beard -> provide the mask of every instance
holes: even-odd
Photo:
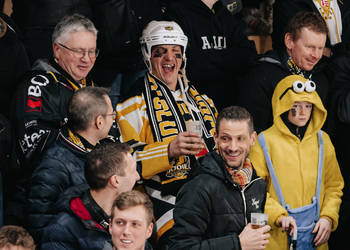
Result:
[[[240,161],[236,163],[237,162],[231,162],[226,159],[224,155],[224,154],[220,148],[218,148],[218,152],[222,159],[225,165],[226,166],[232,169],[237,170],[238,170],[243,167],[244,162],[245,162],[248,157],[248,154],[245,155]]]

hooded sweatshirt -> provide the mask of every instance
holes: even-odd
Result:
[[[209,93],[219,111],[226,106],[236,103],[238,87],[237,80],[239,76],[248,71],[253,64],[256,57],[256,51],[253,42],[248,41],[245,31],[245,27],[244,20],[237,15],[232,15],[220,1],[216,2],[211,9],[200,0],[183,0],[175,1],[169,7],[167,11],[168,19],[175,21],[180,25],[188,39],[188,45],[186,50],[187,64],[186,68],[189,80],[195,83],[201,93]]]
[[[316,192],[316,183],[318,171],[318,165],[319,149],[317,132],[321,129],[326,119],[327,113],[316,91],[310,92],[303,91],[300,93],[293,92],[293,82],[300,81],[305,84],[307,80],[301,76],[291,75],[281,80],[276,87],[272,99],[274,122],[273,126],[263,132],[272,162],[275,171],[286,203],[293,209],[313,203],[312,198]],[[342,196],[343,180],[335,154],[334,148],[327,133],[323,132],[324,148],[324,153],[321,190],[320,199],[320,217],[323,217],[331,221],[333,232],[338,224],[338,214]],[[278,200],[267,166],[262,148],[258,142],[253,146],[249,156],[258,174],[265,179],[270,197],[266,202],[265,211],[269,216],[269,223],[272,227],[271,236],[266,249],[288,249],[287,234],[281,231],[281,228],[276,228],[279,217],[283,215],[288,215],[286,209],[281,206]],[[296,101],[303,102],[309,102],[313,104],[313,109],[312,114],[304,135],[301,140],[294,134],[290,130],[282,119],[281,115],[290,110]],[[328,249],[328,244],[323,244],[319,249]]]

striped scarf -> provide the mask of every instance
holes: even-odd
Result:
[[[233,180],[236,184],[240,185],[242,189],[248,184],[249,184],[252,178],[253,169],[251,163],[249,159],[247,158],[244,163],[242,169],[238,170],[226,166],[227,171],[229,172]]]

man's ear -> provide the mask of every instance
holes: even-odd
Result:
[[[151,236],[153,231],[153,226],[154,226],[153,222],[151,222],[148,227],[147,230],[146,235],[148,240]]]
[[[101,129],[103,127],[105,120],[104,122],[104,117],[102,115],[98,115],[95,119],[95,125],[97,129]]]
[[[58,59],[58,52],[61,48],[59,46],[55,41],[53,44],[53,50],[54,58]]]
[[[294,42],[293,37],[291,33],[286,33],[284,38],[284,42],[287,49],[289,50],[293,48],[294,44]]]
[[[108,181],[112,187],[117,188],[118,188],[119,184],[118,176],[116,175],[112,175],[109,179]]]
[[[112,235],[112,228],[111,230],[112,226],[112,221],[110,217],[109,222],[109,229],[108,227],[110,235]]]
[[[255,143],[257,138],[257,134],[255,130],[251,135],[251,145],[252,147]]]

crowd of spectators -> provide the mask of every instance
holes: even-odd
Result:
[[[0,97],[0,228],[0,244],[9,250],[12,245],[30,249],[70,249],[244,249],[271,249],[275,246],[288,245],[287,236],[303,226],[294,214],[294,208],[315,204],[312,233],[315,237],[306,240],[312,249],[338,249],[346,240],[346,224],[350,217],[350,173],[346,166],[350,161],[347,145],[349,139],[350,101],[350,5],[344,1],[330,0],[112,0],[46,1],[0,0],[0,77],[3,88]],[[272,36],[272,50],[260,55],[255,43],[248,39],[249,35]],[[250,225],[250,212],[268,213],[268,226],[255,230]],[[296,175],[287,175],[281,167],[286,161]],[[293,122],[310,110],[304,125]],[[255,143],[258,134],[265,135],[266,140]],[[295,193],[304,193],[298,199],[289,190],[294,187]],[[283,151],[276,141],[288,146]],[[253,7],[257,20],[251,21]],[[196,126],[197,132],[189,129]]]

